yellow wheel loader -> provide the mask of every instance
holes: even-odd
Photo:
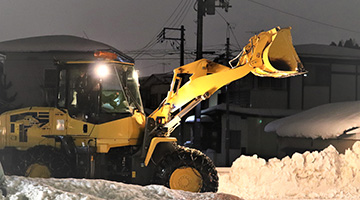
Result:
[[[177,139],[170,136],[172,132],[179,124],[182,117],[203,100],[208,98],[221,87],[243,77],[252,71],[255,75],[279,78],[293,76],[306,73],[291,42],[290,28],[276,28],[251,37],[249,43],[234,60],[237,64],[231,67],[224,66],[204,59],[176,68],[167,97],[153,113],[145,117],[139,92],[138,78],[133,64],[119,61],[116,54],[109,52],[95,52],[94,59],[78,61],[57,62],[57,98],[56,107],[29,107],[5,112],[0,115],[0,157],[6,174],[21,175],[32,177],[54,177],[99,178],[143,185],[150,184],[161,184],[170,188],[196,192],[216,192],[218,187],[218,176],[214,164],[208,157],[198,150],[177,145]],[[186,83],[182,78],[185,73],[191,76]]]

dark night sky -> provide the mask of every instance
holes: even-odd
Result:
[[[131,51],[138,50],[142,48],[160,32],[164,26],[180,27],[182,23],[186,30],[186,48],[188,52],[194,51],[196,44],[196,13],[193,8],[195,0],[76,0],[2,0],[0,8],[0,20],[1,26],[0,41],[43,35],[56,35],[63,34],[84,37],[106,43],[125,52],[134,57]],[[293,27],[292,33],[294,44],[307,44],[311,43],[324,44],[329,44],[333,41],[345,40],[351,38],[360,41],[360,0],[341,1],[337,0],[271,0],[230,0],[231,7],[227,13],[222,8],[217,8],[218,14],[204,17],[204,49],[217,50],[224,48],[225,39],[228,34],[233,48],[245,45],[254,32],[270,29],[277,26],[285,27],[289,26]],[[153,59],[162,55],[153,53],[152,55],[147,54],[136,58],[137,68],[142,76],[151,73],[166,72],[179,65],[177,60],[165,60],[163,56],[158,60],[147,60],[147,58]],[[173,50],[169,42],[155,44],[151,49],[171,50]],[[229,22],[233,32],[227,31],[227,25],[223,17]],[[194,56],[187,55],[185,63],[191,62]]]

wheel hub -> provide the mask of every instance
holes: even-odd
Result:
[[[44,165],[36,163],[29,166],[26,171],[25,176],[30,177],[46,178],[50,178],[51,177],[51,173],[48,167]]]
[[[170,178],[169,185],[171,189],[176,189],[194,192],[199,192],[201,188],[203,183],[202,178],[199,172],[195,168],[189,167],[182,167],[177,169],[172,173],[172,174]]]

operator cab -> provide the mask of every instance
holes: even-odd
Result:
[[[59,76],[57,100],[57,107],[61,109],[67,109],[71,117],[91,123],[97,124],[106,122],[131,116],[135,110],[144,113],[139,91],[138,77],[136,72],[132,63],[126,63],[118,61],[101,59],[92,61],[77,61],[58,63]]]

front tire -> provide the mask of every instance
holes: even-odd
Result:
[[[172,189],[176,189],[194,192],[217,192],[218,186],[218,177],[217,172],[215,166],[211,160],[204,154],[198,150],[184,147],[178,145],[175,151],[167,155],[162,159],[158,165],[154,180],[155,180],[155,183],[163,185]]]
[[[39,145],[41,146],[36,146],[27,150],[20,163],[18,167],[19,171],[19,175],[29,177],[50,178],[48,177],[61,178],[72,177],[73,173],[73,167],[71,166],[69,157],[63,152],[59,149],[49,146]]]

